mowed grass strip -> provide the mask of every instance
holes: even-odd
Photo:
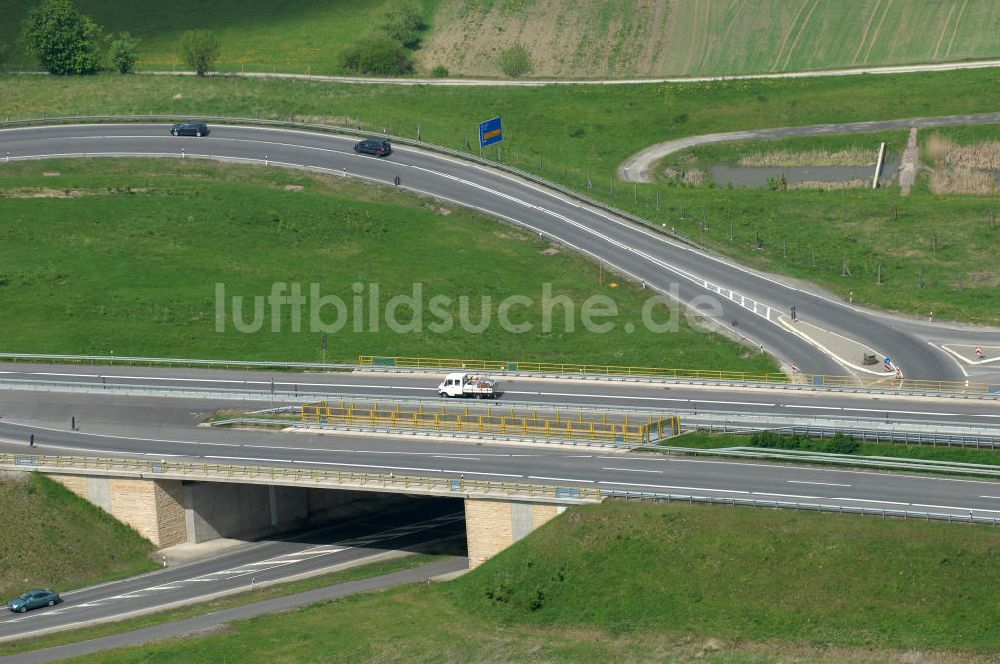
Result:
[[[574,508],[465,576],[441,585],[424,584],[373,595],[356,596],[291,612],[232,624],[226,634],[104,653],[81,661],[136,662],[229,659],[249,662],[314,660],[318,653],[332,661],[548,661],[697,661],[720,662],[805,661],[904,661],[916,652],[931,662],[987,662],[1000,647],[994,611],[1000,549],[1000,531],[988,528],[811,513],[609,501],[602,505]]]
[[[466,211],[383,188],[295,171],[172,160],[68,160],[6,164],[0,192],[0,331],[7,351],[319,361],[324,325],[342,324],[329,332],[327,360],[353,362],[360,354],[496,359],[765,371],[777,370],[772,361],[723,337],[695,330],[678,311],[676,332],[654,332],[644,324],[642,311],[652,293],[609,273],[606,269],[518,229]],[[582,318],[586,301],[601,295],[620,315],[592,319],[612,329],[590,332]],[[287,304],[276,312],[268,300],[277,282],[287,296],[297,284],[305,301],[297,316]],[[510,325],[505,328],[498,311],[506,297],[521,296],[506,311]],[[671,312],[661,303],[650,310],[658,325],[668,320]],[[569,305],[551,304],[551,324],[545,323],[545,292]],[[319,297],[339,297],[343,308],[313,300],[313,283]],[[390,303],[395,296],[417,297],[421,319],[410,302]]]
[[[554,87],[524,89],[349,86],[287,81],[102,76],[83,79],[47,77],[8,77],[1,79],[11,117],[75,114],[124,113],[215,114],[360,124],[369,129],[413,136],[420,124],[422,139],[460,149],[476,144],[475,120],[501,113],[506,127],[505,143],[488,154],[683,232],[742,263],[814,282],[859,304],[921,315],[997,324],[1000,263],[992,248],[997,227],[989,228],[990,211],[1000,208],[997,196],[931,195],[922,180],[910,198],[901,199],[897,188],[843,192],[727,190],[646,185],[634,187],[616,181],[616,169],[623,159],[652,143],[684,136],[739,129],[996,111],[1000,104],[997,70],[911,75],[723,82],[677,85]],[[898,146],[899,132],[889,132],[885,139]],[[817,145],[835,145],[840,139],[817,139]],[[881,135],[866,135],[862,140],[879,141]],[[991,130],[984,126],[976,135],[988,136]]]
[[[154,546],[134,530],[44,475],[32,474],[24,478],[7,477],[0,480],[0,600],[4,602],[31,588],[42,587],[60,591],[129,576],[156,568],[149,556]]]

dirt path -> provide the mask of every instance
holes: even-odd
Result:
[[[899,178],[899,182],[902,196],[908,196],[914,183],[918,167],[917,132],[917,127],[910,128],[907,146],[902,156]]]
[[[444,86],[536,87],[551,85],[629,85],[655,83],[693,83],[729,80],[787,79],[861,75],[866,74],[891,74],[948,71],[971,69],[1000,68],[1000,60],[980,60],[976,61],[897,66],[863,67],[859,68],[726,76],[629,79],[549,79],[527,80],[442,78],[377,78],[258,72],[218,72],[213,75],[222,77],[277,78],[339,83],[418,86],[419,85]],[[139,74],[154,75],[193,76],[195,72],[183,71],[143,71]],[[12,73],[48,75],[44,72],[30,71]]]
[[[695,146],[743,140],[855,133],[939,126],[1000,123],[1000,113],[986,113],[924,118],[918,118],[852,123],[828,124],[751,130],[692,136],[656,144],[628,158],[619,168],[618,174],[620,179],[629,182],[649,183],[653,181],[651,170],[659,160],[672,153]]]

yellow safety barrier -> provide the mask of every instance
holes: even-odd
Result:
[[[308,423],[344,424],[352,426],[387,426],[392,428],[467,432],[514,435],[626,444],[646,444],[680,433],[680,421],[678,416],[637,418],[626,413],[616,421],[609,421],[608,413],[570,413],[554,411],[538,415],[537,411],[518,413],[491,407],[474,411],[466,408],[460,412],[450,412],[443,406],[439,409],[426,409],[421,405],[409,410],[403,410],[399,404],[381,407],[377,404],[359,406],[353,403],[342,402],[338,405],[331,405],[327,402],[302,405],[301,420]]]
[[[841,376],[814,374],[759,373],[732,371],[558,363],[464,359],[379,356],[359,356],[358,365],[410,368],[462,369],[472,371],[498,371],[672,378],[700,380],[786,384],[790,383],[837,387],[859,387],[898,390],[984,393],[990,391],[987,383],[964,381],[946,381],[911,379],[897,379],[890,372],[883,376],[870,375],[854,376]]]
[[[427,477],[422,476],[274,466],[201,463],[178,461],[104,457],[29,455],[0,453],[0,467],[26,471],[55,472],[139,476],[145,479],[193,478],[206,481],[266,481],[278,484],[301,484],[357,487],[363,489],[423,491],[437,493],[474,494],[592,502],[601,500],[600,490],[592,488],[458,478]]]

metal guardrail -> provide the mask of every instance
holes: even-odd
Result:
[[[815,452],[806,450],[787,450],[771,448],[740,447],[718,448],[688,448],[680,446],[657,447],[664,452],[685,455],[748,458],[774,461],[816,463],[862,467],[870,467],[888,470],[911,470],[995,477],[1000,477],[1000,466],[995,465],[952,462],[901,457],[867,456]]]
[[[464,409],[464,412],[450,412],[443,406],[425,409],[422,403],[415,408],[403,409],[398,402],[392,407],[342,402],[338,405],[321,402],[301,406],[301,421],[306,423],[344,424],[350,426],[375,427],[381,426],[396,429],[423,429],[441,432],[469,432],[487,434],[617,443],[623,445],[639,445],[655,443],[667,436],[680,433],[680,421],[678,417],[655,417],[651,414],[642,419],[635,416],[629,422],[629,413],[625,413],[623,422],[609,421],[606,412],[581,410],[568,412],[557,410],[516,414],[513,408]]]
[[[444,370],[461,369],[477,371],[544,373],[568,375],[629,376],[751,383],[795,383],[815,386],[876,388],[885,390],[904,391],[979,392],[989,392],[990,386],[986,383],[966,381],[948,381],[913,379],[896,379],[892,374],[885,376],[841,376],[814,374],[757,373],[735,371],[583,364],[540,362],[529,361],[381,356],[363,356],[358,357],[358,365],[375,367],[428,368]]]
[[[389,491],[410,492],[416,491],[446,495],[496,496],[582,502],[598,502],[601,494],[597,489],[540,484],[457,478],[441,478],[422,476],[260,465],[223,464],[107,457],[35,455],[0,453],[0,467],[41,472],[79,472],[122,473],[143,478],[196,478],[200,480],[233,482],[246,481],[319,485]]]
[[[690,504],[706,504],[738,507],[769,508],[848,514],[929,521],[946,521],[952,523],[962,523],[1000,526],[1000,517],[975,515],[971,511],[968,515],[943,512],[928,512],[868,507],[753,499],[732,497],[697,496],[681,494],[644,492],[609,489],[603,489],[600,494],[607,498],[632,499],[671,502],[680,502]]]
[[[848,381],[822,383],[764,382],[744,380],[656,376],[636,372],[631,374],[541,371],[535,372],[524,371],[494,370],[498,373],[517,376],[541,376],[565,379],[603,379],[607,380],[742,388],[877,394],[896,394],[906,396],[925,396],[951,398],[1000,400],[1000,385],[989,385],[988,392],[972,391],[951,392],[933,389],[924,391],[913,385],[916,381],[904,378],[904,387],[880,387],[873,385],[852,384]],[[200,368],[284,370],[303,371],[402,371],[436,373],[458,367],[396,367],[372,365],[286,361],[223,360],[126,356],[11,353],[0,352],[0,361],[105,365],[185,367]]]

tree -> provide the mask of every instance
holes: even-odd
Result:
[[[217,35],[210,30],[198,29],[184,32],[181,37],[181,44],[182,58],[186,64],[194,70],[198,76],[203,76],[214,67],[220,51],[220,43]]]
[[[385,13],[383,17],[381,27],[386,36],[397,41],[407,48],[413,48],[419,45],[421,37],[419,33],[424,26],[421,8],[413,3],[406,2],[394,6]]]
[[[412,63],[409,53],[398,41],[385,36],[373,35],[362,39],[348,47],[342,54],[342,62],[345,68],[364,74],[373,74],[383,76],[404,74],[412,69]]]
[[[6,67],[6,63],[8,58],[10,54],[10,45],[6,42],[0,42],[0,71],[5,71]]]
[[[128,32],[122,32],[110,43],[109,54],[114,68],[121,73],[125,74],[134,72],[136,59],[135,54],[139,39],[132,38]]]
[[[37,58],[42,66],[52,74],[90,74],[98,71],[100,60],[99,45],[101,31],[94,21],[79,11],[72,0],[44,0],[42,4],[29,11],[28,16],[24,23],[21,40],[26,50]]]
[[[500,67],[504,74],[512,78],[516,78],[530,73],[533,68],[533,64],[530,54],[524,46],[519,41],[512,46],[502,52],[500,59]]]

